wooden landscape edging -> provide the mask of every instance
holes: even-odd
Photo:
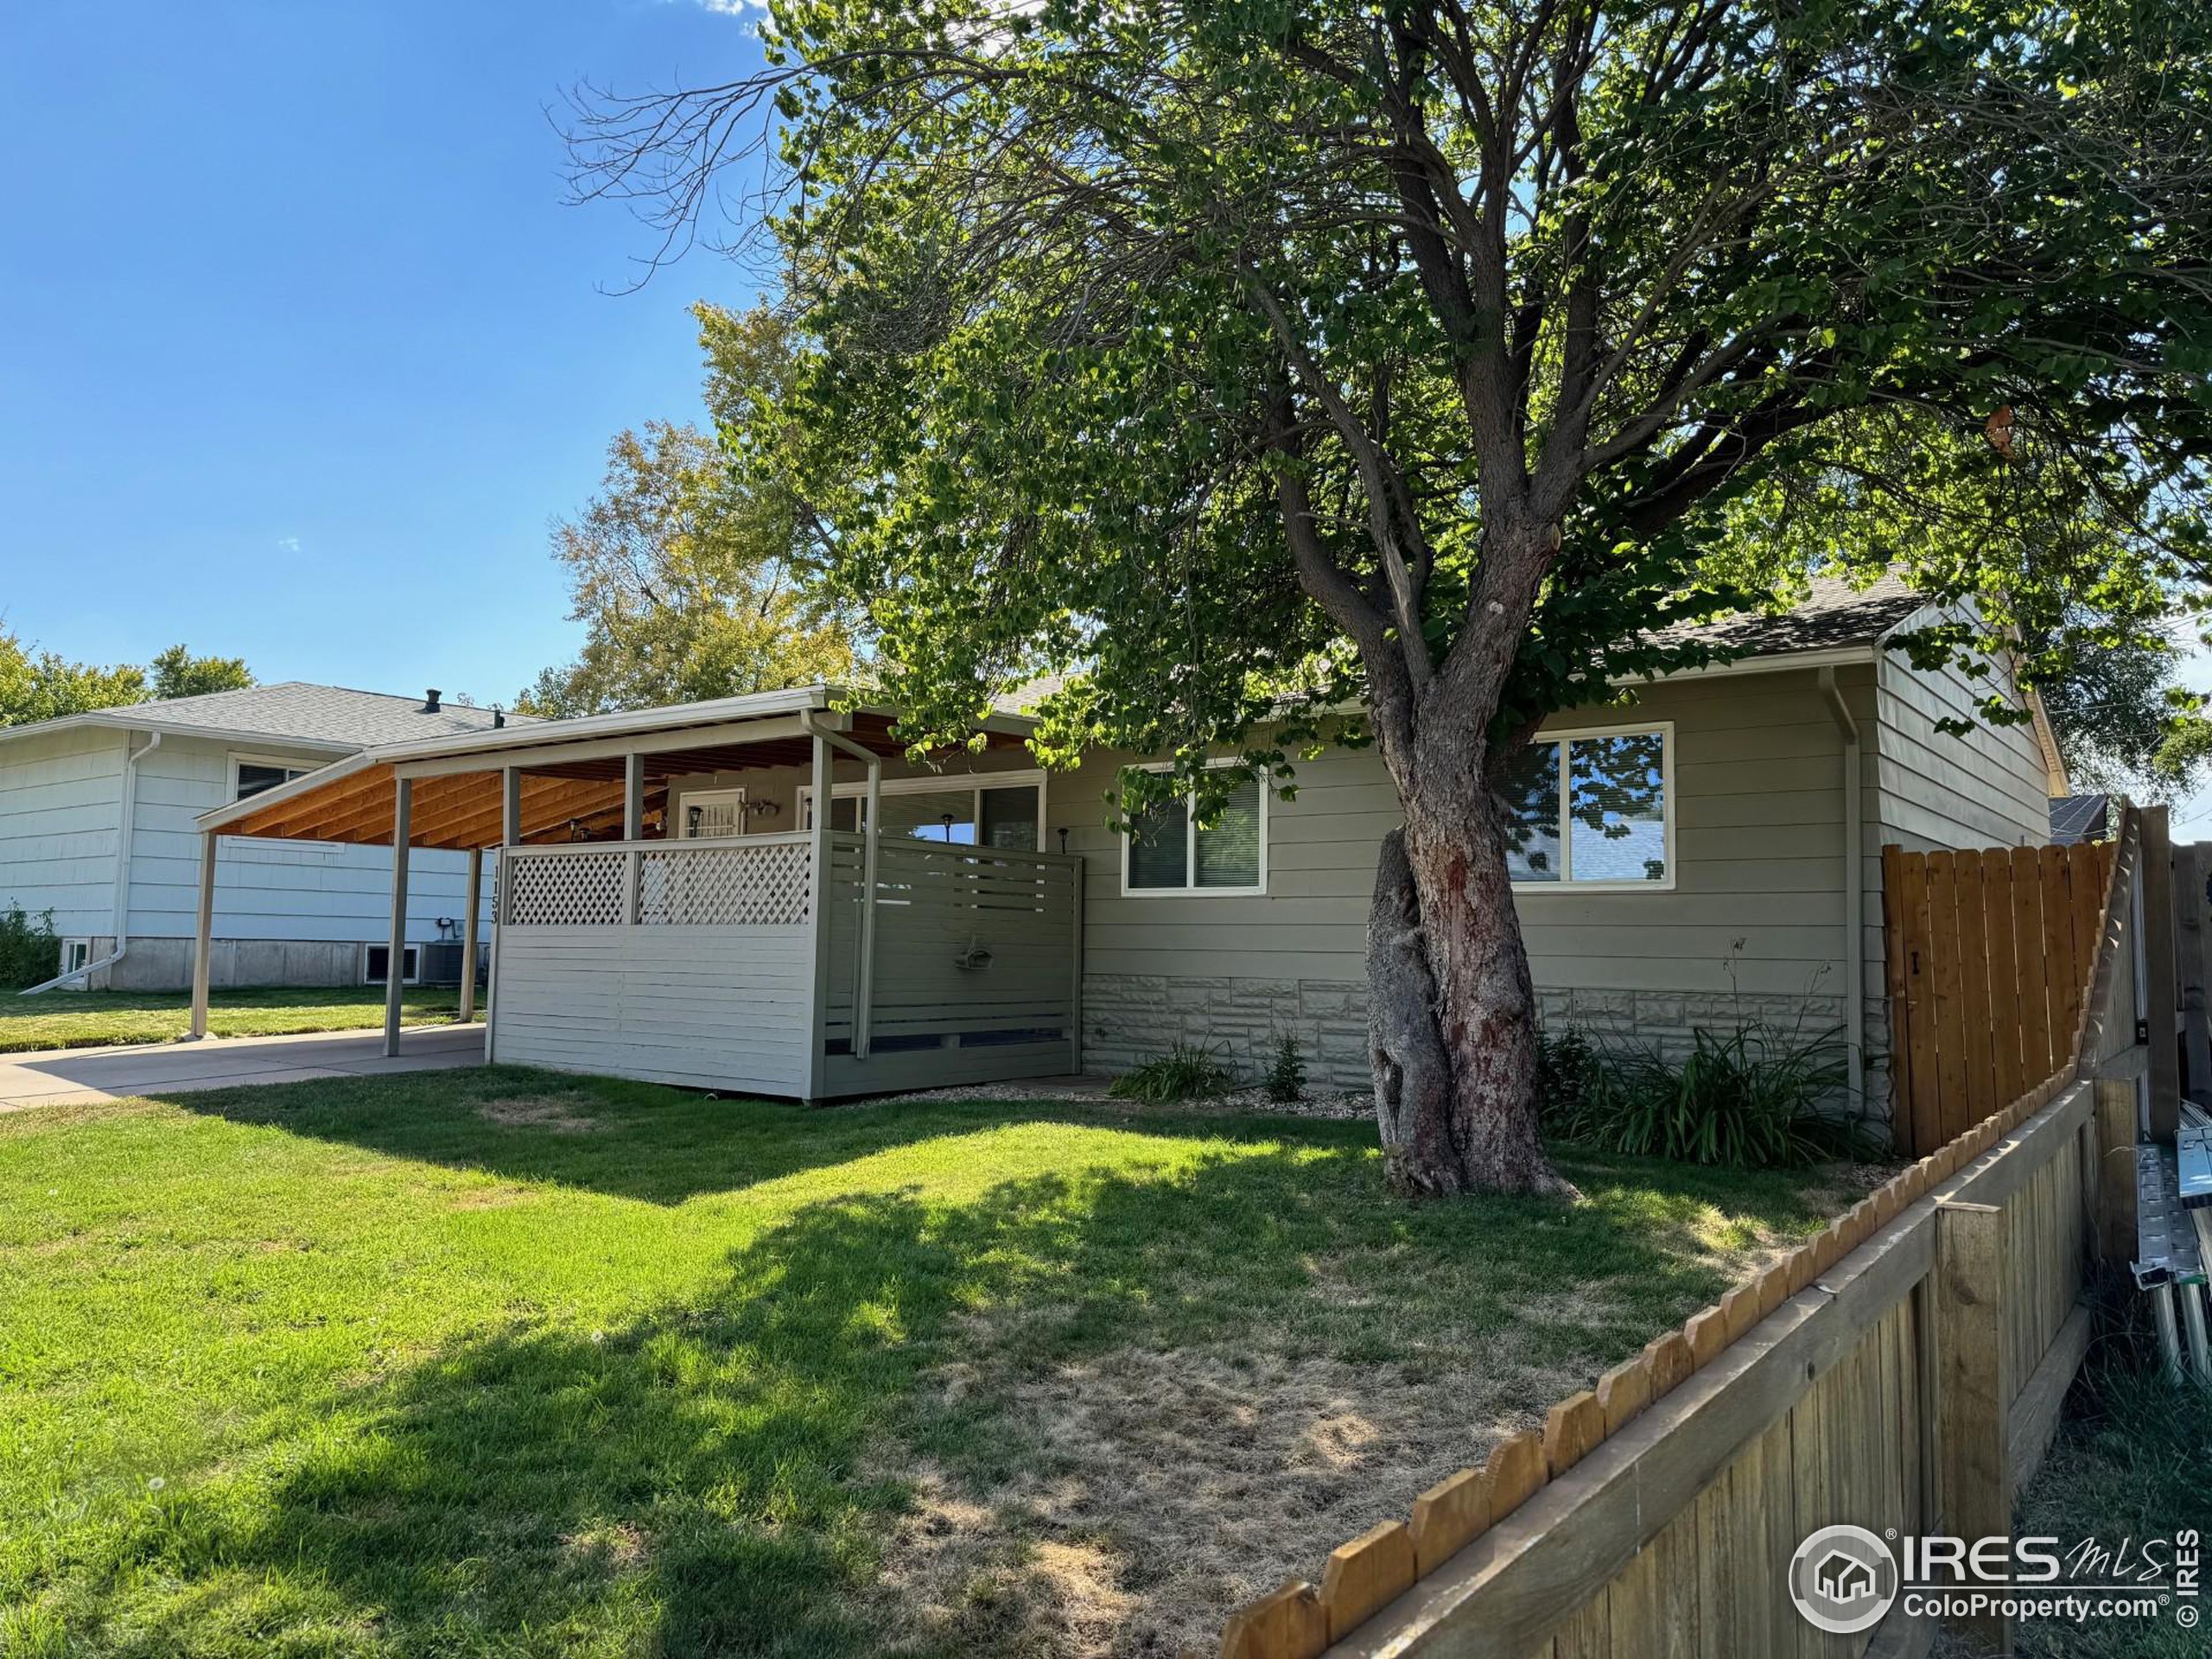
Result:
[[[1568,1655],[1638,1652],[1661,1629],[1628,1631],[1626,1642],[1580,1627],[1595,1595],[1601,1624],[1608,1590],[1646,1558],[1656,1539],[1691,1514],[1738,1459],[1750,1455],[1839,1365],[1859,1363],[1876,1329],[1909,1307],[1916,1331],[1917,1421],[1897,1425],[1920,1448],[1907,1459],[1919,1491],[1894,1493],[1933,1524],[1946,1507],[1967,1515],[2003,1504],[2039,1463],[2088,1337],[2087,1310],[2074,1305],[2027,1365],[2005,1357],[2037,1334],[2021,1322],[2049,1312],[2080,1263],[2012,1261],[2001,1248],[2014,1203],[2058,1205],[2107,1256],[2113,1247],[2114,1157],[2128,1159],[2132,1223],[2133,1116],[2124,1147],[2105,1145],[2120,1128],[2106,1076],[2133,1040],[2133,942],[2127,925],[2139,832],[2131,810],[2114,855],[2101,861],[2102,902],[2080,928],[2098,945],[2068,997],[2067,1059],[2063,1068],[1913,1163],[1789,1255],[1549,1411],[1542,1433],[1525,1429],[1498,1442],[1483,1469],[1463,1471],[1419,1496],[1409,1521],[1382,1523],[1332,1553],[1318,1587],[1298,1579],[1230,1615],[1221,1640],[1222,1659],[1396,1659],[1396,1656],[1495,1656]],[[1945,1319],[1980,1302],[1979,1353],[1961,1354]],[[1947,1261],[1960,1273],[1997,1276],[1946,1289],[1936,1271]],[[2069,1156],[2081,1166],[2072,1192],[2044,1174]],[[1956,1257],[1944,1242],[1955,1228],[1981,1248]],[[1961,1385],[1947,1388],[1930,1365],[1963,1366]]]

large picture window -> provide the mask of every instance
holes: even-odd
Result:
[[[1265,890],[1266,791],[1259,779],[1247,776],[1230,785],[1220,810],[1209,823],[1197,823],[1190,798],[1159,803],[1137,814],[1123,840],[1123,885],[1125,893],[1136,896],[1257,894]]]
[[[1511,816],[1507,861],[1516,887],[1568,886],[1650,889],[1673,886],[1672,727],[1662,724],[1649,728],[1545,734],[1531,743],[1508,776],[1504,790]]]

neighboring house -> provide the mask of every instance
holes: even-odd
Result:
[[[175,989],[189,983],[198,877],[196,817],[215,807],[249,798],[366,747],[493,728],[495,711],[296,682],[114,708],[0,730],[0,902],[51,915],[63,943],[55,973],[92,968],[86,981],[97,988]],[[331,843],[238,841],[224,843],[210,976],[216,986],[349,984],[381,977],[389,931],[390,853]],[[417,865],[406,936],[410,946],[454,936],[463,903],[461,857],[436,855]]]
[[[499,1058],[807,1096],[1137,1063],[1180,1038],[1216,1046],[1249,1075],[1282,1033],[1299,1039],[1320,1084],[1365,1083],[1365,932],[1378,842],[1397,820],[1393,791],[1372,751],[1340,751],[1298,766],[1293,800],[1246,783],[1211,826],[1174,811],[1135,841],[1111,831],[1105,798],[1124,756],[1104,753],[1049,778],[1034,766],[1018,709],[981,722],[982,747],[932,769],[907,763],[884,709],[833,714],[839,695],[820,687],[380,748],[201,821],[210,831],[390,842],[397,778],[409,777],[415,845],[449,849],[508,842],[491,1044]],[[1565,713],[1547,722],[1529,755],[1517,899],[1547,1020],[1667,1045],[1747,1020],[1850,1030],[1854,1067],[1878,1062],[1883,1042],[1880,850],[2042,842],[2064,774],[2044,720],[1947,734],[1996,680],[1916,671],[1883,640],[1923,619],[1921,601],[1892,582],[1859,594],[1827,582],[1789,617],[1736,619],[1705,631],[1750,652],[1736,662],[1637,686],[1635,701]],[[626,840],[565,845],[575,814],[624,812]],[[859,905],[873,838],[880,903]],[[867,830],[868,760],[876,774],[875,838]],[[832,804],[817,836],[816,802],[826,779]]]

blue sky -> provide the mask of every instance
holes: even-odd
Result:
[[[244,656],[264,679],[302,678],[412,693],[428,685],[501,701],[576,644],[547,528],[597,487],[607,439],[624,426],[700,413],[691,299],[751,297],[742,272],[702,253],[622,296],[653,238],[618,207],[563,205],[563,149],[543,111],[582,78],[630,91],[728,74],[758,60],[744,16],[698,0],[142,3],[96,7],[10,5],[0,17],[0,106],[10,112],[10,194],[0,245],[0,624],[74,658],[141,661],[181,639],[199,652]],[[2177,809],[2191,834],[2212,834],[2212,791]],[[2212,662],[2197,654],[2189,679],[2212,686]]]
[[[501,700],[576,643],[546,530],[597,486],[608,437],[647,418],[697,416],[699,365],[688,302],[751,296],[741,271],[705,254],[620,297],[651,234],[615,206],[563,206],[563,149],[543,111],[581,77],[632,91],[730,72],[756,60],[745,22],[691,0],[546,0],[529,4],[383,0],[7,7],[0,26],[0,107],[10,111],[10,189],[0,253],[0,618],[26,639],[77,658],[142,660],[169,643],[246,658],[257,674],[413,692],[427,684]]]

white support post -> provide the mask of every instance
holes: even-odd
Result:
[[[465,880],[462,976],[459,995],[458,1021],[464,1024],[472,1020],[475,1013],[476,965],[480,945],[480,922],[483,849],[473,847],[468,850]]]
[[[625,775],[626,779],[623,839],[633,843],[643,839],[645,791],[645,754],[634,751],[626,755]]]
[[[191,991],[189,1037],[196,1041],[207,1036],[213,920],[216,880],[218,838],[213,832],[202,832],[200,879]]]
[[[407,929],[409,860],[411,824],[412,779],[396,779],[392,859],[391,911],[388,956],[384,1052],[389,1057],[399,1056],[400,1037],[403,1007],[404,951]]]

